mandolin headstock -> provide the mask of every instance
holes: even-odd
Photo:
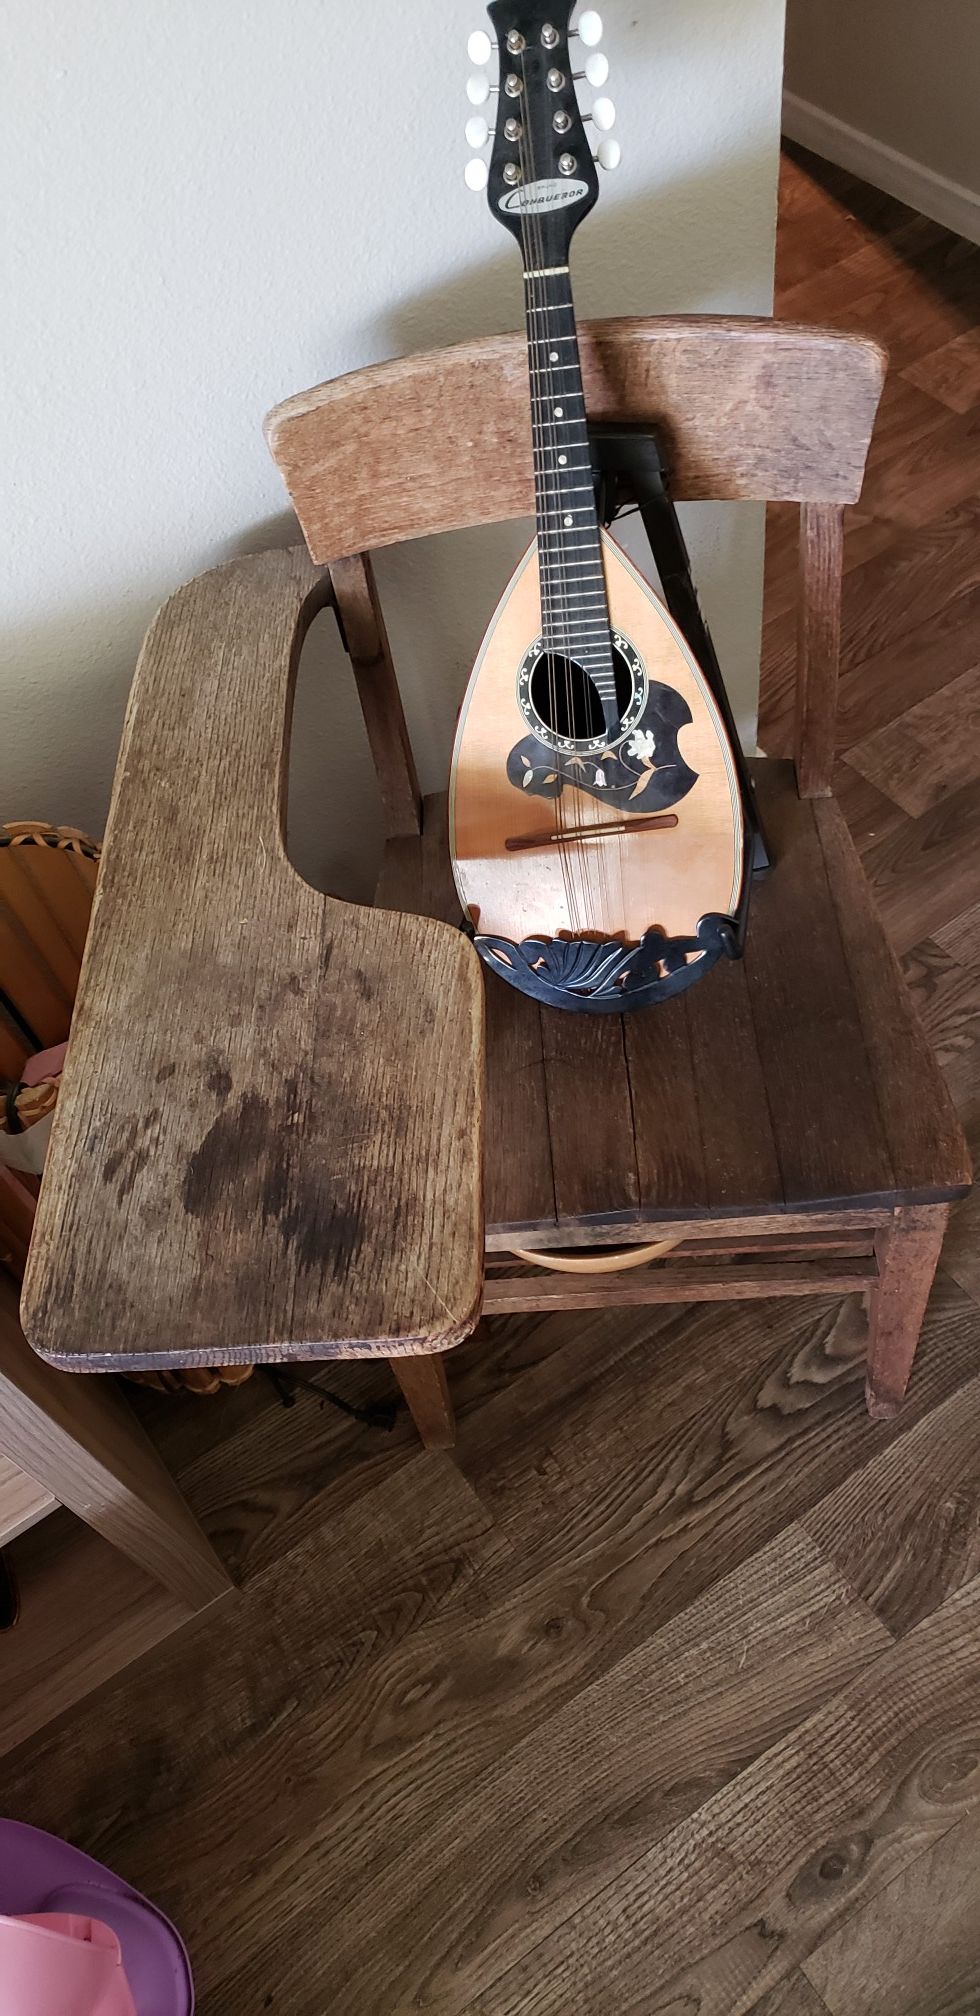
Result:
[[[576,76],[600,85],[609,73],[607,61],[594,47],[602,32],[598,15],[590,11],[582,15],[579,30],[571,29],[572,0],[491,0],[488,10],[500,63],[492,152],[488,169],[483,161],[470,162],[466,180],[475,189],[485,185],[492,214],[511,231],[537,269],[566,265],[573,232],[596,203],[600,187],[584,118],[591,118],[599,132],[606,133],[616,117],[610,101],[601,97],[584,116],[577,97]],[[483,64],[491,60],[494,43],[480,30],[470,38],[470,57]],[[467,91],[474,107],[490,100],[492,90],[486,78],[472,77]],[[477,112],[467,126],[467,138],[476,146],[490,136],[483,115]],[[604,165],[615,166],[619,156],[617,142],[603,141],[598,154]],[[572,49],[581,50],[582,70],[575,67]]]

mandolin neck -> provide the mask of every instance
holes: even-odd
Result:
[[[566,268],[534,268],[525,278],[533,453],[544,644],[579,663],[598,689],[608,728],[617,721],[610,624],[570,276]]]

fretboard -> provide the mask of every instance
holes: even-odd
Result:
[[[543,637],[547,645],[580,663],[598,689],[609,726],[616,719],[615,690],[609,618],[569,269],[526,272],[525,290]]]

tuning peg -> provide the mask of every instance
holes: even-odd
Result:
[[[614,170],[620,163],[622,156],[622,150],[619,142],[614,138],[604,138],[600,143],[594,157],[601,167],[609,171]]]
[[[475,150],[485,146],[490,136],[490,130],[487,120],[481,115],[477,114],[467,120],[465,128],[465,136],[468,146]]]
[[[599,88],[607,82],[610,68],[608,60],[603,52],[593,52],[586,60],[583,71],[575,74],[584,77],[587,82],[595,88]]]
[[[489,177],[488,164],[479,156],[471,158],[467,163],[464,172],[464,178],[467,188],[474,192],[479,192],[486,188]]]
[[[576,29],[570,32],[577,34],[585,46],[593,48],[600,42],[603,32],[603,25],[601,17],[598,12],[592,9],[587,9],[581,16]]]
[[[470,103],[476,107],[486,103],[491,93],[491,87],[487,78],[484,74],[478,72],[473,74],[467,79],[466,92]]]
[[[467,45],[467,51],[469,59],[475,66],[482,67],[489,63],[495,45],[486,31],[479,29],[474,31],[469,37]]]
[[[596,126],[602,132],[609,132],[616,122],[616,109],[612,100],[606,96],[595,99],[590,115]]]

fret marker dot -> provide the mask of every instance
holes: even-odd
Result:
[[[573,525],[573,518],[572,514],[566,514],[564,518],[564,524],[567,528]]]
[[[566,454],[559,454],[558,459],[559,466],[565,467],[567,464],[568,459]]]
[[[563,408],[557,404],[554,409],[554,414],[556,418],[563,418]]]
[[[551,351],[549,355],[549,360],[553,365],[559,362],[559,353],[556,351]]]

